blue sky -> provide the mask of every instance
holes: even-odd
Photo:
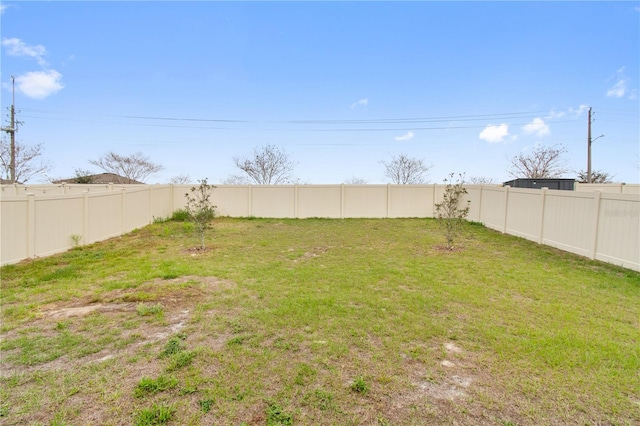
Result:
[[[16,107],[23,124],[16,136],[22,144],[44,144],[44,158],[52,163],[51,177],[71,177],[77,168],[100,171],[87,162],[110,150],[124,155],[140,151],[166,168],[146,181],[165,184],[173,176],[188,174],[193,181],[206,177],[215,184],[239,172],[232,157],[249,155],[253,148],[271,144],[282,148],[297,165],[293,174],[301,184],[341,183],[355,176],[370,183],[387,183],[381,162],[403,153],[432,165],[428,181],[439,184],[450,172],[507,181],[510,158],[539,146],[565,146],[567,167],[586,170],[587,108],[594,108],[593,136],[606,135],[593,143],[592,167],[615,175],[615,181],[639,183],[640,123],[639,101],[640,73],[640,2],[150,2],[1,2],[2,74],[2,112],[11,104],[11,75],[16,76]]]

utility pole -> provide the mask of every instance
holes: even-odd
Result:
[[[10,173],[10,177],[11,183],[16,183],[16,163],[15,140],[16,125],[15,120],[15,77],[11,74],[12,84],[12,104],[10,108],[10,127],[3,127],[1,130],[6,132],[10,134]]]
[[[599,136],[592,140],[591,133],[591,125],[594,120],[592,118],[592,108],[590,107],[588,111],[588,142],[587,165],[587,183],[592,183],[592,179],[591,156],[591,147],[593,142],[598,139],[605,136],[604,134]]]
[[[591,116],[592,112],[592,108],[590,107],[588,111],[588,142],[587,165],[587,183],[591,183],[591,146],[592,142],[591,137],[591,127],[592,121]]]

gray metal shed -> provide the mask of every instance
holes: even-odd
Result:
[[[574,189],[575,179],[565,179],[561,178],[555,179],[529,179],[521,178],[502,183],[504,186],[508,186],[516,188],[537,188],[537,189],[545,187],[550,189],[561,190],[568,190],[573,191]]]

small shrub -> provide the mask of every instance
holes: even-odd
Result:
[[[453,179],[454,175],[452,172],[447,179],[443,179],[446,184],[442,202],[435,205],[437,218],[444,228],[447,245],[448,250],[453,249],[454,240],[458,233],[460,227],[463,221],[469,213],[469,201],[468,199],[465,207],[461,207],[462,199],[468,192],[464,186],[464,175],[461,174],[454,184]]]
[[[180,222],[185,222],[189,220],[189,214],[187,210],[185,209],[179,209],[175,211],[174,211],[171,217],[172,222],[173,221]]]
[[[175,412],[175,408],[173,406],[163,405],[154,405],[153,407],[139,411],[136,416],[135,423],[136,426],[146,426],[163,425],[167,423],[172,417]]]
[[[216,206],[212,205],[210,198],[215,186],[208,184],[206,178],[200,181],[200,186],[190,188],[190,193],[186,193],[187,203],[185,210],[187,211],[189,219],[194,225],[200,238],[202,248],[205,248],[205,244],[204,237],[206,230],[210,228],[211,222],[215,217],[215,213]]]
[[[358,376],[353,382],[350,387],[352,391],[362,394],[366,394],[369,390],[369,386],[365,380],[362,376]]]

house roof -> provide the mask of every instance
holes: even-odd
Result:
[[[79,183],[102,184],[114,183],[115,184],[142,184],[144,183],[135,180],[131,180],[125,177],[112,173],[104,173],[98,174],[57,180],[52,182],[57,184],[66,183]]]

